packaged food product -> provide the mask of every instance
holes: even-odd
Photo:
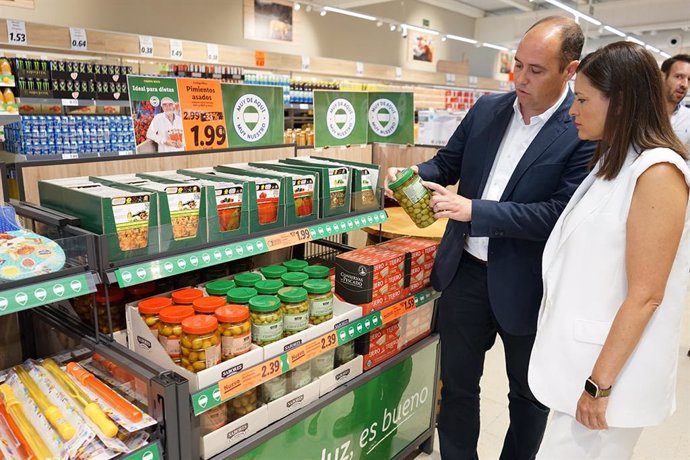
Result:
[[[272,279],[276,279],[280,280],[283,274],[287,273],[287,268],[281,265],[268,265],[270,266],[260,267],[260,271],[266,280]]]
[[[255,288],[259,294],[264,295],[277,295],[279,290],[284,287],[283,282],[277,279],[271,279],[269,280],[263,280],[256,283]]]
[[[180,337],[182,334],[182,321],[185,319],[194,315],[194,309],[190,306],[176,306],[164,307],[160,312],[160,320],[158,324],[158,340],[174,362],[179,365],[181,356],[180,343]]]
[[[0,75],[6,76],[7,75],[11,75],[12,71],[11,66],[9,62],[6,58],[0,58]]]
[[[416,292],[430,284],[430,277],[439,243],[428,239],[409,237],[403,237],[387,241],[378,245],[377,247],[405,254],[405,285],[410,293]]]
[[[108,321],[108,309],[106,303],[109,299],[110,313],[113,331],[126,329],[125,308],[125,291],[115,286],[108,286],[108,295],[106,296],[105,291],[97,292],[95,296],[96,300],[96,305],[98,317],[98,324],[100,332],[106,334],[110,333]]]
[[[276,341],[283,337],[283,319],[280,299],[274,296],[258,295],[249,299],[249,305],[251,321],[252,325],[251,330],[252,341],[259,346],[263,346]]]
[[[246,272],[242,273],[239,273],[234,276],[234,281],[237,287],[246,287],[253,288],[255,284],[263,279],[260,273],[253,272]]]
[[[4,97],[5,104],[14,104],[15,102],[15,98],[14,94],[10,88],[6,88],[3,92],[3,99]]]
[[[330,270],[328,267],[321,265],[312,265],[305,267],[302,271],[308,275],[310,279],[327,279],[330,274]]]
[[[226,299],[229,304],[233,304],[248,305],[251,298],[252,298],[258,295],[257,291],[253,288],[241,287],[237,287],[231,289],[227,291]]]
[[[281,276],[281,280],[285,286],[289,286],[302,287],[303,283],[309,279],[309,277],[306,273],[302,272],[289,272]]]
[[[226,425],[228,422],[229,413],[228,415],[229,402],[225,402],[216,407],[211,409],[200,415],[200,429],[202,436],[206,435],[215,431]]]
[[[214,315],[217,309],[227,304],[225,298],[212,296],[207,297],[202,297],[198,298],[193,301],[193,307],[197,315]]]
[[[203,297],[203,293],[200,289],[192,288],[185,289],[181,289],[177,291],[174,291],[171,295],[172,300],[175,305],[184,305],[191,306],[196,299]]]
[[[260,386],[261,401],[265,404],[267,404],[284,396],[287,394],[287,379],[285,374],[282,374],[271,379]]]
[[[282,303],[280,308],[283,312],[283,336],[287,337],[308,328],[309,322],[309,305],[307,301],[308,295],[306,288],[289,286],[281,289],[278,293],[278,297]]]
[[[255,387],[233,398],[229,403],[229,416],[231,422],[238,419],[257,409],[257,388]]]
[[[211,367],[221,362],[221,341],[218,329],[218,322],[215,316],[205,315],[196,315],[187,318],[182,321],[182,335],[180,341],[181,360],[180,365],[189,371],[195,373]]]
[[[205,286],[206,291],[209,296],[216,296],[225,298],[228,291],[236,286],[234,282],[235,281],[223,279],[209,282]]]
[[[286,267],[289,272],[299,272],[309,265],[307,261],[295,259],[283,261],[282,265]]]
[[[355,350],[355,341],[351,341],[339,346],[335,350],[335,366],[337,367],[342,365],[354,359],[356,355]]]
[[[172,299],[165,297],[153,297],[139,301],[137,306],[140,315],[149,328],[154,337],[158,338],[158,324],[160,320],[160,314],[161,310],[172,305]]]
[[[315,357],[311,361],[311,373],[313,378],[318,378],[334,369],[335,358],[335,354],[336,350],[332,349]]]
[[[291,392],[299,389],[307,385],[312,382],[311,365],[310,361],[303,364],[299,365],[287,373],[287,381],[288,391]]]
[[[219,323],[218,328],[221,338],[221,359],[225,361],[250,351],[252,342],[251,337],[251,323],[249,319],[249,310],[246,306],[240,305],[227,305],[217,309],[215,315]]]
[[[389,187],[393,193],[395,198],[401,206],[419,228],[424,228],[434,223],[436,220],[433,215],[433,211],[429,205],[432,194],[428,189],[423,186],[421,177],[410,168],[406,168],[396,175],[396,180],[390,183]]]
[[[319,324],[333,318],[333,297],[332,286],[330,280],[324,279],[311,279],[304,282],[304,287],[308,293],[309,315],[309,322],[312,324]]]

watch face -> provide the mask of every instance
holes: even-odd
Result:
[[[584,388],[587,393],[596,398],[598,389],[597,387],[591,380],[587,379],[585,383],[585,388]]]

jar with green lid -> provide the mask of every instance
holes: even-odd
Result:
[[[234,281],[225,279],[221,279],[219,280],[211,281],[204,286],[208,295],[211,296],[225,297],[230,289],[235,288],[236,286]]]
[[[261,400],[265,405],[284,396],[287,394],[287,379],[285,374],[282,374],[275,377],[264,383],[260,387],[260,394]]]
[[[257,282],[263,279],[260,273],[253,272],[246,272],[242,273],[239,273],[234,276],[234,280],[235,284],[239,287],[248,287],[253,288]]]
[[[287,273],[288,269],[281,265],[268,265],[270,266],[260,267],[260,271],[267,280],[271,279],[275,279],[279,280],[283,274]]]
[[[309,313],[309,322],[312,324],[319,324],[324,322],[333,318],[333,297],[331,281],[322,279],[311,279],[304,282],[304,287],[308,293]]]
[[[355,350],[355,342],[351,341],[339,346],[335,350],[335,366],[338,367],[354,359],[356,355]]]
[[[287,268],[288,272],[299,272],[309,265],[307,261],[295,259],[285,261],[281,264]]]
[[[316,378],[320,377],[334,369],[335,355],[335,349],[332,349],[315,357],[310,361],[311,365],[311,369],[312,377]]]
[[[254,288],[257,290],[258,294],[265,295],[276,295],[280,289],[284,287],[283,282],[278,279],[268,279],[257,282]]]
[[[237,396],[230,401],[229,406],[229,413],[230,421],[234,421],[257,409],[257,388],[255,387]]]
[[[302,287],[303,283],[309,279],[309,277],[306,273],[302,272],[289,272],[281,276],[281,280],[285,286],[291,286]]]
[[[262,295],[258,295],[251,298],[249,302],[250,315],[252,326],[252,341],[259,346],[264,346],[279,340],[283,337],[283,318],[280,299],[274,296]]]
[[[221,341],[218,329],[218,322],[215,316],[205,315],[196,315],[186,318],[182,323],[182,335],[180,340],[181,360],[180,365],[189,371],[195,373],[211,367],[221,362]]]
[[[303,272],[307,274],[310,279],[328,279],[331,270],[327,267],[322,265],[311,265],[303,269]]]
[[[312,382],[311,363],[307,361],[306,363],[299,365],[287,373],[287,381],[288,391],[291,392],[299,389],[307,385]]]
[[[282,303],[281,308],[283,312],[283,335],[287,337],[308,328],[309,322],[309,305],[307,301],[308,297],[307,291],[301,287],[289,286],[281,289],[278,293],[278,297]]]
[[[388,184],[395,198],[404,210],[410,217],[417,227],[422,228],[427,227],[435,222],[434,214],[429,204],[432,194],[432,192],[423,186],[421,177],[410,168],[406,168],[398,173],[395,180]]]
[[[256,289],[252,288],[240,287],[236,287],[231,289],[227,291],[226,299],[229,304],[249,305],[250,299],[258,295]]]

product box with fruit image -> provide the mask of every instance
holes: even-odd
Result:
[[[100,176],[92,176],[91,180],[102,183],[111,187],[133,192],[144,190],[158,195],[158,212],[160,252],[195,246],[207,242],[207,236],[205,208],[201,211],[201,189],[199,185],[186,183],[164,184],[141,178],[133,174],[122,174],[124,175]]]
[[[430,282],[430,277],[439,243],[427,239],[410,237],[401,237],[377,245],[377,247],[405,254],[405,286],[409,290],[404,294],[414,293],[428,286]]]
[[[108,261],[113,262],[144,255],[159,253],[158,220],[158,194],[141,190],[128,192],[91,181],[86,177],[45,180],[38,182],[40,205],[80,218],[83,229],[105,236],[107,241]]]
[[[384,249],[374,246],[370,246],[348,252],[337,256],[335,262],[335,293],[341,298],[347,302],[362,306],[363,310],[363,315],[367,315],[384,307],[402,298],[405,292],[405,254]]]
[[[351,207],[353,212],[360,212],[378,209],[380,200],[379,187],[380,167],[379,165],[313,156],[308,158],[312,161],[318,161],[326,165],[337,165],[349,167],[351,171]]]
[[[237,164],[219,165],[215,169],[221,172],[232,174],[242,174],[253,177],[264,177],[282,179],[284,183],[285,207],[286,225],[298,224],[312,222],[318,218],[318,212],[319,204],[315,197],[315,191],[318,190],[318,178],[313,174],[288,173],[262,168],[256,164],[245,164]]]
[[[290,158],[278,161],[281,163],[294,166],[313,171],[318,171],[321,175],[321,194],[323,198],[323,211],[322,216],[327,217],[344,214],[350,212],[351,204],[351,190],[350,186],[351,168],[346,166],[322,164],[318,161],[310,160],[308,156],[298,158]]]
[[[202,168],[185,169],[177,171],[182,174],[209,180],[238,182],[242,181],[246,183],[248,188],[249,228],[250,233],[281,228],[285,226],[285,190],[283,178],[255,177],[244,175],[226,173],[210,167],[200,167]]]
[[[248,234],[249,221],[248,190],[244,182],[239,181],[233,182],[220,182],[202,179],[177,173],[177,171],[170,171],[152,172],[136,174],[137,176],[157,182],[168,184],[182,183],[198,185],[201,189],[201,204],[200,213],[207,216],[206,226],[208,231],[207,238],[209,242],[222,241],[231,238]]]

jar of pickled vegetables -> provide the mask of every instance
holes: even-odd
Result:
[[[291,392],[299,389],[307,385],[312,382],[311,363],[306,361],[304,364],[299,365],[287,373],[287,381],[288,391]]]
[[[161,310],[172,305],[172,299],[165,297],[153,297],[151,298],[145,299],[138,302],[138,310],[142,319],[149,328],[154,337],[158,338],[158,325],[160,318],[160,314]]]
[[[424,228],[434,223],[436,220],[433,215],[434,214],[429,204],[432,194],[433,193],[423,186],[421,177],[410,168],[406,168],[398,173],[395,180],[388,185],[395,198],[404,210],[410,217],[417,227]]]
[[[228,304],[232,304],[247,305],[249,304],[250,299],[258,295],[256,289],[252,288],[236,287],[238,288],[233,288],[227,291],[226,299]]]
[[[309,276],[310,279],[327,279],[330,274],[330,270],[328,267],[321,265],[311,265],[304,268],[303,271],[305,273]]]
[[[267,404],[284,396],[287,394],[287,379],[285,373],[274,377],[260,386],[261,401],[265,404]]]
[[[156,282],[148,282],[126,288],[127,300],[129,302],[138,301],[138,300],[147,298],[153,295],[156,291]]]
[[[281,289],[278,293],[278,297],[282,303],[281,308],[283,312],[283,336],[287,337],[308,328],[309,322],[309,305],[307,301],[308,295],[307,291],[301,287],[289,286]]]
[[[233,398],[229,403],[229,415],[230,421],[234,421],[257,409],[257,388],[255,387]]]
[[[299,272],[309,265],[307,261],[295,259],[291,259],[293,260],[288,260],[283,262],[282,265],[286,267],[289,272]]]
[[[203,293],[200,289],[192,288],[188,288],[175,291],[171,293],[172,300],[175,305],[181,305],[192,306],[194,301],[199,298],[203,297]]]
[[[266,280],[275,279],[280,280],[283,274],[287,273],[287,268],[281,265],[268,265],[270,266],[260,267],[260,271]]]
[[[215,315],[219,323],[218,328],[221,338],[221,359],[225,361],[250,351],[252,342],[251,337],[251,323],[249,319],[249,311],[246,306],[238,305],[227,305],[217,309]]]
[[[331,282],[323,279],[311,279],[304,282],[304,287],[309,295],[309,320],[311,324],[319,324],[325,321],[332,319],[333,315],[333,297]]]
[[[197,315],[214,315],[217,309],[227,304],[225,298],[221,297],[208,296],[210,297],[203,297],[193,300],[193,307]]]
[[[250,316],[252,325],[251,330],[252,341],[259,346],[263,346],[276,341],[283,337],[283,320],[280,299],[274,296],[259,295],[252,298],[249,302]]]
[[[220,280],[212,281],[206,284],[205,287],[206,291],[209,296],[214,296],[221,297],[225,298],[229,290],[236,287],[235,283],[231,280],[222,279]]]
[[[171,306],[162,309],[159,314],[160,318],[158,325],[158,340],[174,362],[179,365],[181,356],[180,343],[180,337],[182,334],[182,324],[183,320],[194,315],[194,309],[190,306]]]
[[[107,302],[109,301],[110,316],[112,323],[112,330],[115,331],[126,329],[125,306],[125,291],[115,286],[109,286],[108,291],[108,296],[105,295],[105,291],[95,293],[99,329],[101,333],[108,334],[110,331],[108,320],[108,311]]]
[[[315,357],[311,361],[311,370],[313,378],[318,378],[334,369],[335,355],[335,349],[332,349]]]
[[[351,341],[339,346],[335,350],[335,366],[337,367],[342,365],[354,359],[356,355],[355,350],[355,341]]]
[[[259,294],[264,295],[276,295],[280,289],[284,287],[284,285],[282,281],[275,279],[268,280],[263,280],[256,283],[255,288]]]
[[[263,280],[262,276],[258,273],[252,272],[246,272],[242,273],[239,273],[234,276],[234,281],[237,287],[246,287],[253,288],[257,282]]]
[[[181,360],[180,365],[189,371],[195,373],[211,367],[221,362],[221,341],[218,329],[218,321],[214,316],[206,315],[196,315],[182,320],[182,335],[180,340]]]
[[[200,429],[202,436],[209,434],[225,426],[228,422],[228,411],[229,403],[224,402],[200,415]]]
[[[289,272],[281,276],[281,280],[285,286],[289,286],[302,287],[303,283],[309,279],[308,275],[303,272]]]

